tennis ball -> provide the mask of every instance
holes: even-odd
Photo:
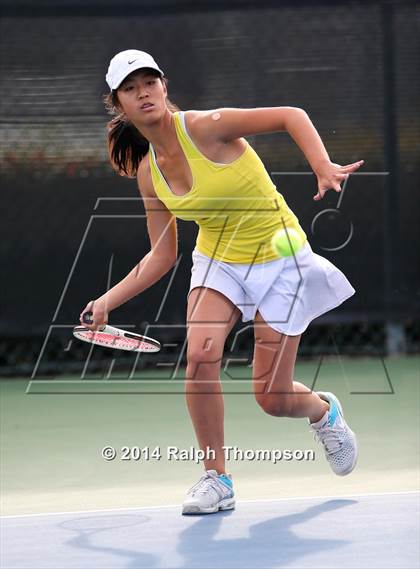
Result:
[[[299,233],[295,230],[291,228],[283,229],[276,231],[271,240],[271,245],[273,250],[278,256],[283,257],[291,256],[297,252],[301,248],[303,244],[302,239]]]

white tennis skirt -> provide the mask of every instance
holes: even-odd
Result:
[[[258,310],[265,321],[274,329],[283,334],[294,336],[304,332],[312,320],[338,306],[356,292],[343,273],[328,260],[314,253],[308,242],[295,256],[285,257],[264,263],[253,264],[228,263],[215,260],[194,249],[192,255],[193,262],[189,292],[197,287],[206,287],[219,291],[241,310],[243,322],[253,320]]]

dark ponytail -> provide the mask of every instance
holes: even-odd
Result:
[[[108,154],[112,166],[115,171],[122,176],[127,176],[132,178],[136,177],[138,167],[142,159],[147,153],[149,149],[149,142],[127,118],[124,112],[118,112],[118,104],[117,91],[113,90],[112,92],[104,96],[104,101],[105,107],[108,113],[115,116],[107,123]],[[171,112],[180,111],[179,107],[166,98],[167,107]],[[161,80],[168,86],[168,80],[162,76]]]

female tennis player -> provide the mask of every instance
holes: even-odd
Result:
[[[361,166],[363,160],[343,166],[331,162],[318,133],[304,109],[290,107],[252,108],[222,108],[203,111],[191,110],[183,112],[168,100],[167,79],[151,55],[139,50],[126,50],[112,57],[106,78],[111,91],[105,98],[107,108],[114,116],[107,126],[110,163],[119,174],[136,178],[145,207],[151,250],[128,275],[100,298],[89,302],[82,312],[93,311],[91,330],[96,329],[107,322],[109,312],[154,284],[174,266],[177,256],[177,217],[198,223],[199,231],[192,257],[193,263],[187,306],[187,338],[186,401],[199,445],[207,454],[204,474],[188,492],[182,510],[184,514],[204,514],[234,508],[235,502],[232,477],[225,471],[224,438],[224,407],[220,375],[225,340],[241,314],[244,322],[253,320],[255,343],[253,365],[253,383],[256,401],[266,413],[278,417],[307,418],[317,441],[323,445],[327,460],[336,475],[347,475],[354,469],[357,458],[356,436],[346,423],[340,401],[332,394],[312,391],[293,377],[296,355],[301,335],[313,319],[339,305],[355,292],[343,273],[328,261],[313,252],[297,219],[273,184],[259,157],[244,137],[286,130],[304,154],[317,178],[318,189],[314,199],[321,200],[328,189],[341,191],[340,183]],[[279,257],[270,244],[273,233],[283,228],[296,231],[301,241],[301,248],[293,256]]]

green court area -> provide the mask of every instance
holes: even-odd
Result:
[[[184,370],[180,369],[176,379],[165,379],[164,372],[144,371],[131,380],[79,379],[70,377],[41,380],[11,379],[1,381],[1,458],[2,514],[6,515],[135,507],[180,503],[186,491],[200,476],[203,465],[194,461],[189,449],[197,445],[184,399],[182,378]],[[310,496],[340,496],[357,494],[419,490],[419,405],[420,361],[418,357],[378,359],[336,358],[298,363],[295,378],[316,390],[332,391],[341,399],[347,421],[358,436],[360,454],[357,468],[349,477],[340,478],[333,474],[325,459],[321,448],[314,441],[306,419],[275,418],[265,414],[257,405],[251,392],[251,369],[247,367],[229,367],[230,373],[223,373],[226,420],[225,424],[226,446],[238,447],[227,466],[233,476],[238,500],[264,500],[279,498]],[[296,451],[294,460],[280,459],[274,464],[273,454],[257,455],[262,450],[314,451],[314,457],[304,461]],[[100,453],[105,446],[112,446],[118,454],[114,460],[106,461]]]

